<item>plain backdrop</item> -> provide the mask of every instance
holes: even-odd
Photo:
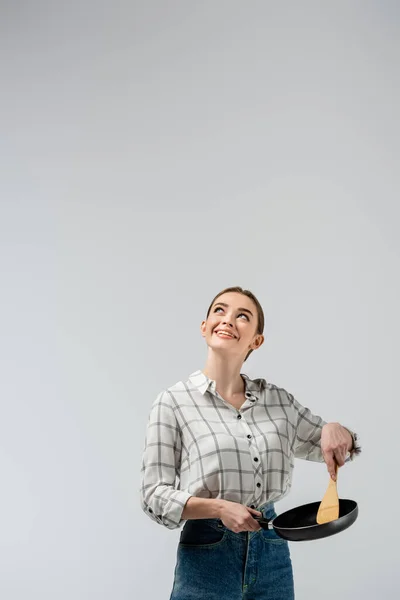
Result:
[[[338,473],[339,496],[359,502],[359,518],[350,529],[325,540],[291,544],[297,600],[397,599],[400,593],[398,492],[399,388],[399,206],[400,6],[394,1],[283,2],[218,0],[208,1],[0,1],[0,226],[1,302],[0,533],[0,597],[4,600],[169,600],[180,530],[169,530],[151,521],[139,506],[140,465],[149,410],[158,392],[204,367],[207,351],[199,326],[214,295],[226,286],[239,285],[254,291],[266,313],[265,344],[247,360],[242,372],[279,384],[325,420],[341,422],[359,433],[364,453]],[[297,460],[291,493],[275,507],[278,512],[322,498],[329,480],[325,465]]]

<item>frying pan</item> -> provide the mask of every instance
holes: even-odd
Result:
[[[358,506],[355,501],[347,499],[339,499],[339,518],[333,521],[319,525],[316,520],[320,502],[315,502],[297,507],[285,512],[270,520],[261,516],[253,516],[259,523],[263,529],[272,529],[282,538],[291,541],[308,541],[327,537],[340,532],[349,527],[354,523],[358,515]]]

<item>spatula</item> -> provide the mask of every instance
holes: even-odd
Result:
[[[337,489],[337,482],[330,478],[329,484],[325,494],[320,504],[317,515],[316,520],[318,524],[328,523],[329,522],[338,519],[339,515],[339,501]],[[338,471],[338,467],[337,462],[335,466],[336,478]]]

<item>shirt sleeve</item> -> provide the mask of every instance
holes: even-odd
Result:
[[[169,529],[175,529],[180,527],[183,521],[182,514],[185,505],[191,494],[181,490],[176,485],[176,480],[179,476],[181,449],[181,434],[171,402],[170,396],[167,391],[162,391],[157,397],[152,406],[147,424],[144,449],[142,456],[140,493],[140,503],[143,511],[153,520]]]
[[[312,413],[309,408],[303,406],[289,393],[289,397],[295,410],[296,418],[296,430],[294,444],[294,455],[295,457],[318,462],[324,462],[323,455],[321,449],[321,439],[322,427],[327,423],[319,416]],[[345,462],[352,461],[357,455],[361,453],[361,447],[358,434],[346,427],[353,439],[353,446],[350,452],[348,452]]]
[[[295,412],[295,436],[293,446],[293,450],[295,458],[300,458],[317,462],[325,462],[321,450],[321,437],[322,427],[327,423],[321,417],[312,413],[309,408],[303,406],[294,398],[292,394],[288,394],[290,400]]]

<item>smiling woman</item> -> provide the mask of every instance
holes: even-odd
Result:
[[[229,306],[227,302],[221,301],[217,302],[218,298],[227,294],[240,294],[239,301],[244,296],[250,300],[246,302],[247,307],[240,306],[235,309],[239,312],[238,317],[242,314],[246,317],[248,321],[256,324],[256,334],[263,335],[265,321],[264,314],[261,304],[253,293],[238,286],[226,288],[217,294],[212,301],[208,309],[206,316],[207,320],[212,309],[214,314],[229,309]],[[254,350],[250,348],[244,359],[244,363],[253,351]],[[258,347],[261,345],[261,342]]]
[[[292,600],[294,596],[293,573],[288,542],[273,532],[261,528],[256,516],[270,519],[276,516],[274,503],[289,493],[295,457],[326,463],[330,472],[348,460],[353,458],[359,451],[355,435],[338,423],[327,423],[298,402],[293,395],[263,378],[252,379],[240,370],[251,353],[261,347],[264,341],[264,315],[262,307],[253,293],[240,287],[231,287],[223,290],[214,297],[199,328],[208,348],[204,369],[193,372],[189,377],[163,390],[153,402],[148,423],[141,472],[141,507],[152,520],[170,529],[180,528],[185,521],[178,546],[174,581],[170,600],[204,597],[210,599],[229,600],[242,598],[245,591],[258,600]]]

